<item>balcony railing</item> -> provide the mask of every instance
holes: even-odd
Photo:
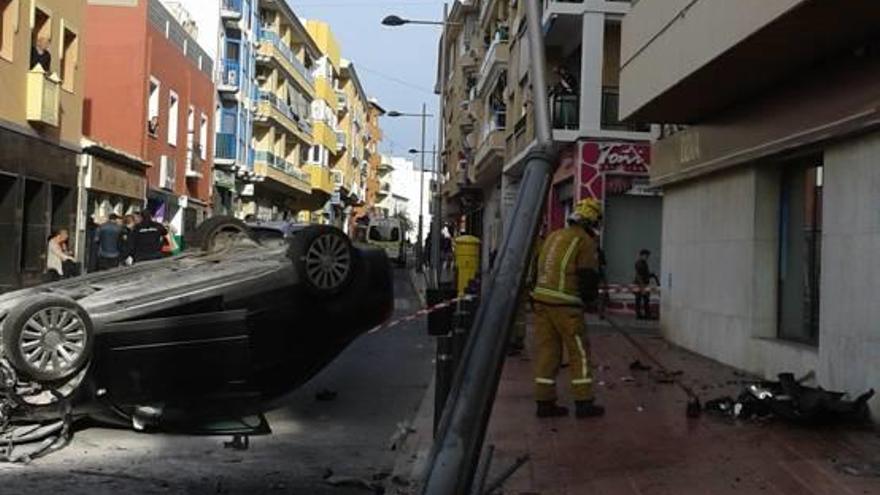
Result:
[[[601,126],[603,129],[624,131],[637,132],[650,132],[650,126],[643,124],[631,124],[619,121],[619,89],[614,87],[607,87],[603,89],[602,97],[601,120]]]
[[[215,150],[216,159],[231,160],[237,159],[237,135],[230,133],[219,133],[216,135]]]
[[[176,181],[176,160],[172,157],[163,154],[160,159],[160,169],[159,186],[164,189],[170,190],[174,190]]]
[[[259,35],[260,42],[264,42],[272,44],[281,54],[309,84],[314,85],[314,78],[312,74],[296,56],[287,44],[283,42],[277,33],[273,31],[265,29],[261,29]]]
[[[492,132],[504,130],[506,129],[507,117],[506,109],[499,109],[494,111],[493,111],[489,121],[483,126],[482,137],[484,141]]]
[[[222,90],[223,87],[230,88],[238,88],[240,80],[240,64],[238,60],[224,59],[218,65],[218,69],[217,80]]]
[[[242,0],[222,0],[221,7],[221,16],[224,18],[240,18],[242,15]]]
[[[579,96],[575,94],[561,94],[551,97],[551,106],[553,129],[574,130],[579,129],[579,113],[580,107]]]
[[[310,175],[293,163],[282,158],[270,152],[264,151],[257,151],[255,154],[255,161],[265,163],[271,167],[284,173],[307,183],[310,182]]]
[[[27,78],[27,119],[31,122],[57,127],[59,122],[60,87],[61,83],[57,78],[46,73],[42,69],[38,68],[29,72]]]
[[[193,147],[187,150],[186,177],[189,179],[201,179],[203,175],[200,169],[202,164],[201,153],[201,146],[196,143]]]

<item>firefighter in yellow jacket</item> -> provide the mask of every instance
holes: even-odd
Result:
[[[600,203],[593,199],[579,201],[568,220],[568,226],[550,234],[544,242],[538,260],[537,283],[532,295],[535,305],[535,389],[538,417],[554,417],[568,415],[568,409],[557,404],[556,381],[561,361],[563,345],[568,351],[572,393],[578,418],[601,416],[605,408],[594,403],[584,313],[584,305],[596,299],[598,292],[598,271],[597,244],[594,231],[599,226],[602,216]]]

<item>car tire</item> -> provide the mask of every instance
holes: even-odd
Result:
[[[209,218],[200,224],[189,239],[188,244],[209,253],[221,251],[227,249],[231,245],[230,242],[239,237],[244,237],[251,238],[250,230],[244,222],[234,217],[228,216],[218,216]]]
[[[305,288],[311,293],[318,296],[336,295],[348,286],[355,272],[356,254],[351,241],[342,231],[334,227],[323,225],[311,225],[298,232],[291,241],[290,255],[297,273]]]
[[[37,297],[23,301],[11,310],[2,325],[2,333],[3,353],[11,365],[21,376],[39,382],[59,382],[81,371],[91,359],[94,337],[94,326],[87,312],[77,303],[71,299],[54,295],[41,294]]]

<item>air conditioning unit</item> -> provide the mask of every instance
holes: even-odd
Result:
[[[334,180],[334,185],[340,187],[343,185],[344,179],[342,171],[334,170],[332,172],[333,182]]]
[[[236,70],[229,70],[227,76],[227,83],[234,86],[237,85],[238,73]]]

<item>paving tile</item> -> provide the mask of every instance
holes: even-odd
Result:
[[[631,371],[628,366],[635,358],[655,368],[656,364],[619,333],[594,324],[590,337],[598,400],[608,408],[607,417],[585,420],[566,418],[539,420],[534,417],[531,363],[527,356],[512,358],[506,363],[491,419],[486,444],[495,444],[501,454],[492,469],[495,473],[525,451],[533,459],[513,477],[504,492],[509,494],[712,495],[738,494],[805,495],[880,495],[880,478],[857,477],[841,473],[834,465],[849,462],[880,462],[880,438],[873,430],[845,428],[811,429],[778,423],[737,422],[704,414],[700,419],[687,419],[684,411],[689,396],[677,385],[658,383],[654,371]],[[723,395],[738,396],[745,374],[674,346],[642,326],[630,336],[667,369],[684,371],[681,380],[704,400]],[[568,389],[559,387],[560,403],[570,403]],[[560,386],[568,380],[563,369]]]

